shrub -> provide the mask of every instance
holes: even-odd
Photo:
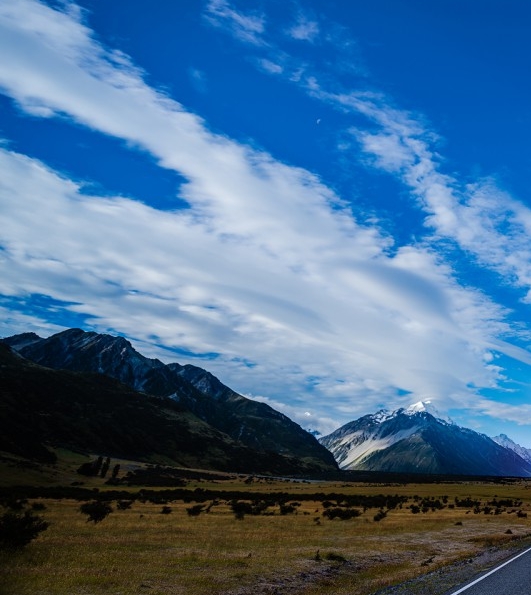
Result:
[[[203,510],[205,505],[201,504],[196,504],[196,505],[186,508],[187,514],[190,516],[199,516]],[[166,507],[164,508],[168,508],[170,507]]]
[[[346,508],[328,508],[323,512],[323,516],[328,518],[331,520],[335,518],[338,518],[342,520],[346,520],[357,517],[361,515],[360,511],[356,509]]]
[[[248,502],[240,501],[231,501],[231,509],[235,515],[236,519],[240,520],[244,519],[245,514],[253,514],[253,509],[252,505]]]
[[[230,504],[232,510],[235,515],[236,519],[240,520],[244,519],[245,514],[255,515],[256,516],[262,514],[268,507],[273,505],[273,502],[264,500],[255,501],[251,502],[232,500]],[[280,506],[281,510],[281,514],[288,514],[296,510],[292,505],[281,503]]]
[[[378,522],[385,518],[387,516],[387,512],[382,509],[375,514],[373,518],[375,522]]]
[[[133,503],[133,501],[131,500],[121,500],[117,502],[117,508],[120,510],[125,510],[130,509]]]
[[[161,510],[161,514],[171,514],[172,512],[172,508],[169,506],[163,506]]]
[[[107,503],[99,501],[93,501],[91,502],[86,502],[80,506],[80,512],[88,516],[87,522],[91,521],[96,524],[104,520],[113,510],[111,506]]]
[[[296,506],[292,504],[280,504],[280,514],[283,515],[292,514],[296,512],[297,510]]]
[[[48,528],[49,524],[40,517],[33,515],[29,510],[22,514],[18,514],[14,512],[6,512],[0,519],[0,546],[7,549],[16,549],[24,546],[37,537],[40,533]]]
[[[466,498],[461,500],[457,497],[455,497],[454,502],[455,502],[455,506],[461,508],[479,508],[479,507],[481,503],[479,500],[473,500],[472,498],[468,497]]]
[[[8,496],[0,499],[0,505],[1,505],[14,511],[19,511],[23,510],[26,505],[28,504],[28,500],[24,498],[17,498]]]

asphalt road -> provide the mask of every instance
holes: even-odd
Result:
[[[448,592],[446,595],[531,595],[531,547],[467,584]]]

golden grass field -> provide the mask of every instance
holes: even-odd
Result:
[[[114,500],[112,513],[99,524],[89,523],[79,509],[81,502],[74,500],[39,499],[46,507],[39,515],[50,523],[49,528],[22,550],[0,552],[2,595],[181,595],[250,594],[367,595],[385,587],[456,561],[471,557],[488,547],[523,546],[531,536],[531,482],[522,480],[503,484],[468,482],[399,485],[250,480],[243,477],[235,477],[228,481],[191,481],[186,488],[192,492],[197,488],[240,492],[239,499],[243,501],[247,492],[289,493],[289,502],[301,502],[294,513],[281,516],[278,504],[271,506],[258,516],[248,514],[241,520],[236,519],[229,502],[221,496],[203,503],[211,510],[192,517],[186,511],[195,503],[179,500],[163,503],[135,500],[129,510],[118,510]],[[321,492],[349,495],[400,494],[409,499],[378,522],[373,519],[379,509],[371,508],[349,520],[329,520],[322,515],[325,509],[322,501],[304,500],[303,495]],[[470,497],[485,503],[495,498],[522,501],[517,508],[507,507],[497,514],[474,513],[471,509],[449,507],[456,496],[460,499]],[[447,504],[444,509],[413,514],[410,508],[424,497],[442,498],[447,495]],[[93,478],[87,485],[99,485],[100,495],[107,489],[99,478]],[[162,505],[171,506],[171,514],[162,514]]]

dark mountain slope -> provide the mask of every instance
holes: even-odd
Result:
[[[196,366],[166,365],[156,359],[146,358],[136,351],[125,338],[71,329],[43,339],[29,332],[2,340],[33,362],[55,369],[101,373],[119,380],[136,390],[159,396],[170,397],[186,410],[217,430],[248,447],[265,452],[273,452],[290,457],[299,458],[304,465],[324,471],[338,469],[333,456],[314,437],[288,418],[267,405],[245,398],[224,385],[210,373]]]
[[[204,369],[191,365],[182,366],[173,363],[166,366],[186,380],[197,389],[217,402],[226,415],[218,416],[216,420],[208,420],[220,430],[254,448],[270,450],[274,449],[285,454],[294,454],[302,458],[314,458],[318,459],[323,457],[322,447],[316,439],[284,415],[266,404],[251,400],[240,395],[222,383],[214,376]],[[327,453],[328,461],[333,460],[332,456]]]
[[[259,452],[236,442],[197,418],[172,399],[154,397],[136,392],[119,382],[104,375],[53,370],[31,363],[15,353],[6,345],[0,344],[0,450],[42,462],[53,462],[54,456],[49,447],[64,447],[78,451],[132,459],[230,471],[284,474],[294,474],[311,470],[296,459],[272,453]]]

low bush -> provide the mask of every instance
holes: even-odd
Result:
[[[111,506],[108,503],[100,501],[93,501],[91,502],[86,502],[80,506],[80,512],[88,516],[87,522],[91,521],[96,524],[104,520],[113,510]]]
[[[189,516],[199,516],[203,510],[205,505],[201,504],[196,504],[196,505],[189,507],[186,508],[186,511]],[[168,508],[170,507],[165,507]]]
[[[40,517],[33,515],[30,511],[26,511],[22,514],[10,511],[3,514],[0,518],[0,547],[7,549],[16,549],[21,548],[29,543],[34,539],[42,532],[48,528],[49,524]]]
[[[126,510],[130,509],[134,501],[130,500],[119,500],[116,505],[118,510]]]
[[[351,508],[338,508],[328,508],[323,512],[323,516],[331,520],[337,518],[342,520],[346,520],[360,516],[362,514],[359,510]]]
[[[281,504],[280,507],[280,514],[283,515],[292,514],[296,512],[297,511],[297,507],[295,505],[291,504]]]

